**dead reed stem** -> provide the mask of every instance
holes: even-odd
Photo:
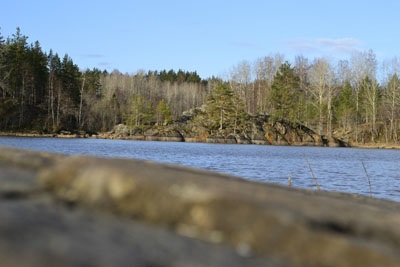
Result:
[[[310,164],[306,155],[304,155],[304,157],[308,165],[310,171],[312,175],[313,181],[314,179],[315,186],[319,191],[320,189],[320,185],[319,185],[316,177],[311,166],[311,164]]]
[[[368,180],[369,186],[370,197],[372,197],[372,193],[371,180],[366,168],[365,164],[364,163],[362,159],[361,162],[363,167]]]

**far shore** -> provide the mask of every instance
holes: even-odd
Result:
[[[127,140],[138,141],[136,140],[145,141],[179,141],[174,138],[169,139],[165,137],[159,140],[153,137],[148,139],[145,138],[145,136],[129,136],[125,137],[117,136],[110,135],[106,133],[102,133],[90,135],[85,133],[80,134],[74,133],[70,133],[66,132],[58,134],[59,133],[50,133],[26,132],[0,132],[0,137],[35,137],[58,138],[85,138],[104,139]],[[350,148],[380,149],[400,149],[400,144],[384,143],[356,143],[352,142]],[[195,141],[201,143],[206,143],[208,142]],[[192,141],[183,141],[186,142],[194,142]],[[297,146],[293,145],[291,146]],[[302,145],[297,145],[298,146]]]

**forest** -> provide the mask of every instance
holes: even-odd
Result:
[[[334,61],[324,57],[312,59],[299,55],[289,62],[282,54],[278,54],[261,57],[252,62],[245,60],[230,68],[228,78],[211,77],[204,79],[195,71],[173,70],[139,70],[135,73],[122,73],[117,70],[110,72],[96,68],[81,70],[68,55],[61,56],[51,50],[45,53],[38,42],[28,43],[28,38],[17,28],[15,34],[6,38],[0,35],[0,132],[25,132],[54,133],[63,131],[94,133],[110,131],[116,124],[125,124],[132,128],[170,125],[179,120],[186,111],[199,108],[205,112],[196,121],[210,131],[236,132],[241,130],[248,116],[268,115],[270,121],[285,120],[302,124],[325,136],[345,137],[355,143],[400,143],[400,61],[396,58],[379,63],[373,50],[352,53],[350,59]]]

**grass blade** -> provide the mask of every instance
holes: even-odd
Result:
[[[368,180],[369,186],[370,197],[372,197],[372,193],[371,180],[366,168],[365,164],[364,163],[362,159],[361,162],[363,167]]]

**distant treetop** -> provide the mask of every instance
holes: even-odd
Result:
[[[172,69],[168,71],[167,70],[163,70],[159,72],[158,71],[150,72],[148,73],[155,76],[156,76],[162,81],[176,82],[181,83],[185,82],[200,83],[202,80],[200,76],[198,75],[196,71],[192,72],[186,71],[184,71],[180,69],[176,72]]]

